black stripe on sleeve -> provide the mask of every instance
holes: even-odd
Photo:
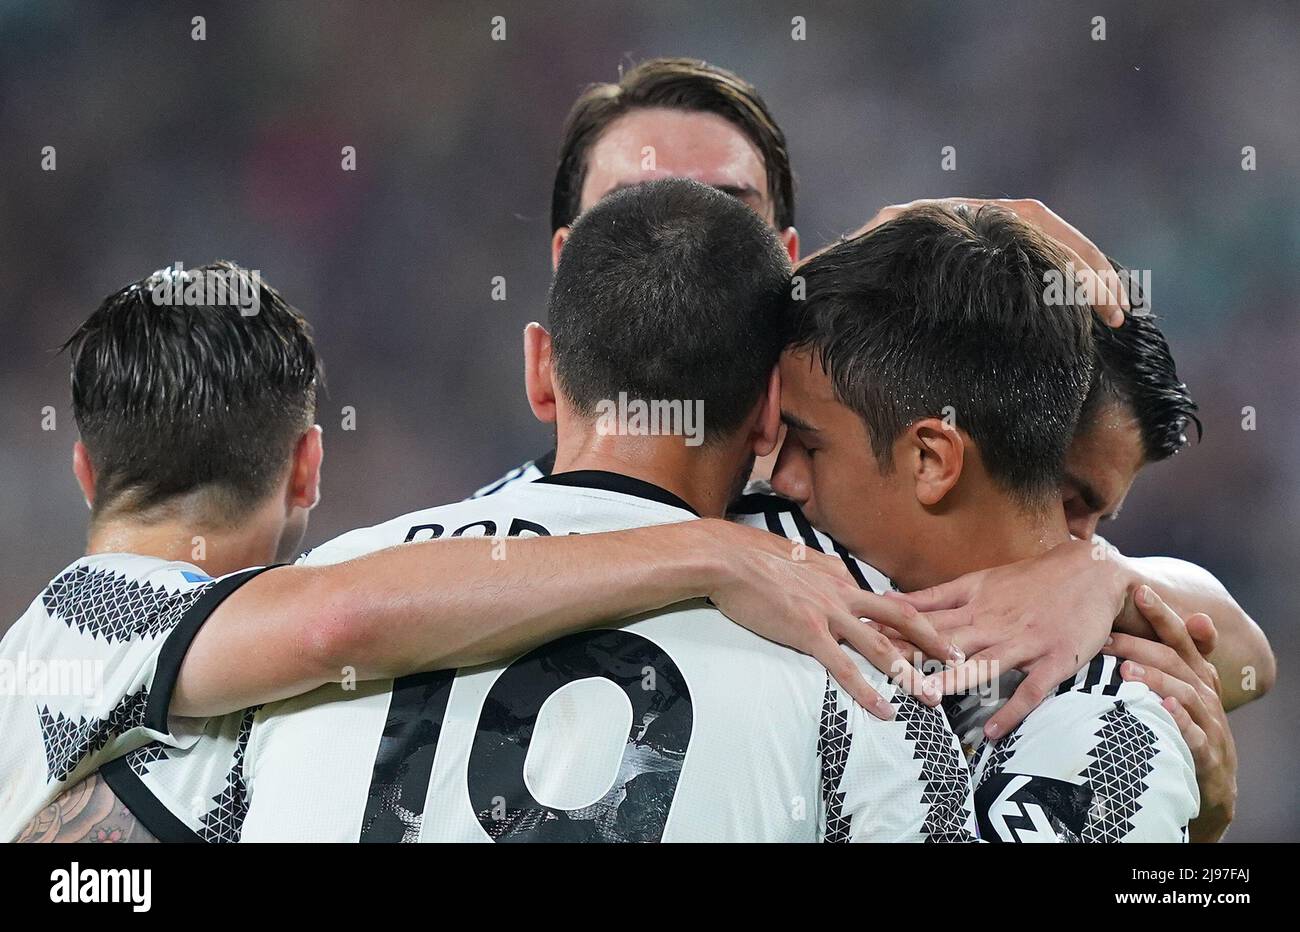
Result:
[[[201,838],[160,802],[131,768],[126,757],[120,757],[104,765],[99,772],[120,802],[124,804],[144,827],[161,842],[172,843],[203,843]]]
[[[1105,666],[1105,655],[1098,655],[1090,662],[1082,691],[1089,692],[1095,687],[1100,684]]]
[[[1102,691],[1102,695],[1112,696],[1116,696],[1124,681],[1121,674],[1121,662],[1119,658],[1115,658],[1107,684]]]
[[[226,576],[212,583],[185,613],[169,635],[160,650],[143,721],[144,727],[162,733],[168,733],[169,706],[182,663],[194,638],[206,620],[226,598],[247,582],[269,569],[283,564],[249,569]]]

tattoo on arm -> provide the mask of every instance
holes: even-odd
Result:
[[[63,793],[29,822],[16,839],[18,843],[82,842],[89,843],[156,843],[157,839],[143,826],[97,774],[92,774]]]

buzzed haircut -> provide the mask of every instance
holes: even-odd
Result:
[[[1112,259],[1112,264],[1127,284],[1132,309],[1120,327],[1112,328],[1099,321],[1093,322],[1096,357],[1092,384],[1080,417],[1079,432],[1085,431],[1095,424],[1095,419],[1108,403],[1118,404],[1130,410],[1137,421],[1146,462],[1155,462],[1167,459],[1188,444],[1190,428],[1194,424],[1198,441],[1202,435],[1202,425],[1196,414],[1198,407],[1178,373],[1169,345],[1159,325],[1159,318],[1151,312],[1149,300],[1123,266]]]
[[[552,195],[551,221],[552,231],[572,224],[580,212],[581,195],[587,172],[589,152],[606,129],[621,116],[639,109],[660,108],[717,114],[736,126],[755,145],[763,159],[776,228],[783,229],[794,225],[794,183],[785,136],[756,88],[733,72],[699,60],[683,58],[653,58],[640,63],[621,76],[619,82],[592,84],[577,99],[565,122]]]
[[[1089,382],[1093,349],[1088,306],[1047,302],[1047,273],[1067,274],[1067,259],[1054,242],[1004,209],[927,206],[910,210],[867,233],[838,243],[796,270],[805,281],[806,299],[790,301],[792,346],[811,350],[830,376],[837,399],[862,417],[882,473],[893,469],[892,444],[916,419],[945,417],[974,440],[989,475],[1024,507],[1043,507],[1059,493],[1064,459]]]
[[[621,392],[641,401],[703,401],[705,444],[733,434],[761,398],[784,343],[783,304],[789,285],[789,259],[772,228],[741,202],[701,183],[682,179],[666,179],[624,189],[604,198],[579,219],[563,249],[548,298],[555,374],[562,391],[581,414],[591,416],[600,402],[618,399]]]
[[[187,270],[164,269],[107,297],[63,346],[71,356],[73,413],[95,472],[95,517],[109,510],[145,513],[175,497],[201,490],[211,494],[215,517],[236,521],[252,508],[285,476],[296,442],[314,419],[320,364],[306,320],[258,275],[229,262],[223,261]]]

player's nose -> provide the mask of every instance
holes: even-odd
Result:
[[[1072,536],[1081,540],[1091,540],[1096,532],[1099,521],[1099,515],[1092,514],[1082,517],[1071,518],[1068,523],[1068,529]]]
[[[801,504],[807,501],[811,493],[811,484],[807,468],[807,456],[787,440],[778,458],[771,480],[772,487],[777,494]]]

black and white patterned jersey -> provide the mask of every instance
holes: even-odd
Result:
[[[983,742],[983,724],[1008,700],[1024,677],[1018,670],[1006,670],[988,687],[946,698],[943,708],[971,761],[980,838],[986,841],[1064,841],[1069,842],[1186,841],[1186,824],[1199,813],[1199,797],[1193,761],[1175,722],[1146,685],[1121,680],[1118,659],[1099,654],[1029,715],[1021,726],[996,744]],[[767,494],[746,494],[732,508],[731,519],[774,532],[821,552],[840,556],[859,585],[878,593],[894,590],[893,582],[813,526],[795,504]],[[747,491],[762,490],[762,484],[752,484]]]
[[[896,692],[881,673],[857,657],[865,676],[896,706],[897,719],[882,723],[855,705],[811,658],[763,639],[732,623],[701,599],[555,640],[506,662],[360,685],[352,691],[333,686],[263,708],[255,717],[243,762],[250,799],[242,840],[417,841],[728,841],[973,840],[969,772],[942,714]],[[588,533],[694,519],[684,502],[660,488],[610,473],[577,472],[521,483],[487,497],[423,511],[343,536],[310,552],[308,563],[338,562],[405,541],[442,537]]]
[[[1200,803],[1194,763],[1177,726],[1158,698],[1144,683],[1123,681],[1116,657],[1099,655],[1055,691],[1016,728],[1002,739],[984,744],[973,761],[977,814],[982,840],[997,842],[1186,842],[1188,822],[1198,814]]]
[[[171,696],[184,654],[203,621],[223,599],[262,569],[245,570],[214,581],[192,564],[127,554],[105,554],[81,558],[55,576],[0,642],[0,822],[0,839],[12,840],[43,807],[102,763],[155,741],[160,748],[193,746],[210,723],[169,715]]]

